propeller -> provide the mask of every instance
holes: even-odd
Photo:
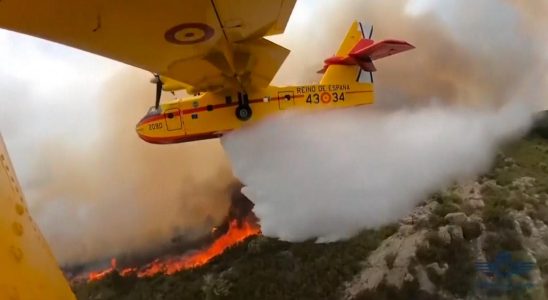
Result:
[[[155,108],[158,109],[159,107],[161,96],[163,86],[163,82],[162,82],[159,74],[155,73],[154,72],[154,77],[151,81],[151,83],[155,83],[156,85],[156,91]]]
[[[375,26],[371,25],[371,30],[370,28],[369,37],[367,37],[371,40],[372,38],[374,27]],[[371,83],[375,83],[374,82],[373,72],[369,72]]]

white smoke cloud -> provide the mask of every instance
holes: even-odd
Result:
[[[322,59],[334,52],[347,27],[353,19],[361,19],[365,16],[376,25],[377,39],[396,38],[407,40],[418,47],[414,51],[387,59],[377,64],[379,71],[376,78],[378,101],[374,106],[309,114],[293,112],[226,135],[222,141],[231,161],[236,176],[245,184],[244,193],[252,200],[264,234],[292,241],[316,238],[323,243],[349,237],[365,227],[374,227],[396,221],[431,193],[459,180],[472,178],[489,167],[496,149],[500,144],[525,132],[531,121],[531,115],[547,97],[543,85],[546,75],[544,50],[546,41],[537,40],[538,24],[508,1],[492,0],[475,3],[449,0],[445,1],[303,1],[298,2],[295,15],[302,13],[318,21],[312,29],[291,21],[285,35],[274,39],[294,50],[289,60],[295,68],[283,69],[276,81],[293,84],[300,78],[306,82],[317,81],[317,77],[307,75],[320,66]],[[303,44],[303,35],[313,40]],[[322,46],[325,41],[336,45]]]
[[[149,83],[150,73],[80,51],[18,34],[0,31],[0,65],[0,130],[4,137],[26,197],[30,212],[48,241],[58,261],[64,265],[87,263],[123,254],[142,253],[169,245],[172,238],[182,235],[189,239],[208,233],[211,227],[220,224],[227,215],[230,201],[228,186],[234,180],[218,140],[178,145],[150,145],[140,140],[135,133],[135,125],[153,103],[155,87]]]

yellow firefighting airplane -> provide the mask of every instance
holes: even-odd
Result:
[[[0,27],[36,36],[92,52],[151,71],[155,74],[153,81],[157,87],[156,103],[138,124],[136,129],[139,136],[147,142],[160,144],[184,142],[218,137],[224,133],[282,111],[294,108],[313,110],[371,104],[375,99],[371,72],[375,71],[374,60],[415,48],[406,42],[394,40],[371,41],[372,30],[366,30],[361,23],[354,22],[336,55],[326,60],[320,85],[274,87],[269,84],[288,54],[288,50],[264,38],[265,35],[282,34],[297,0],[159,0],[155,1],[135,0],[131,2],[99,0],[5,0],[0,3]],[[160,104],[161,91],[183,90],[196,96]]]

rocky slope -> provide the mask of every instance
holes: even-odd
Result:
[[[501,150],[491,171],[472,182],[460,183],[425,200],[408,216],[398,223],[376,230],[367,230],[347,241],[328,244],[302,243],[289,243],[263,237],[253,237],[224,253],[205,266],[168,276],[159,275],[151,278],[122,277],[115,272],[101,281],[74,286],[78,299],[336,299],[548,299],[548,142],[538,132]]]

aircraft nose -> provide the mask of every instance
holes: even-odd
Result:
[[[148,121],[148,117],[146,116],[145,116],[136,124],[136,128],[135,129],[137,134],[141,139],[146,141],[146,136],[147,138],[146,131],[146,122]]]
[[[145,135],[144,130],[144,126],[140,123],[139,122],[136,126],[136,132],[138,136],[142,139],[144,139]]]

